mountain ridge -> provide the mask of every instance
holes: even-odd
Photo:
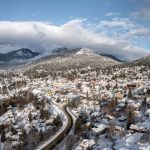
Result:
[[[113,59],[119,62],[126,62],[120,59],[114,55],[106,53],[102,53],[99,55],[104,56],[105,56]]]
[[[0,53],[0,61],[5,62],[12,61],[10,60],[17,59],[21,59],[25,60],[26,59],[30,59],[35,57],[39,55],[39,53],[38,52],[34,52],[31,50],[27,48],[23,48],[18,50],[13,51],[3,54]]]

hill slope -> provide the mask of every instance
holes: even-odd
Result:
[[[93,50],[86,48],[81,48],[75,49],[69,50],[71,49],[64,49],[63,47],[63,50],[59,49],[52,52],[52,55],[48,56],[37,61],[33,63],[30,67],[32,67],[37,68],[35,69],[41,68],[44,70],[51,70],[49,69],[61,70],[69,68],[73,69],[78,68],[84,68],[89,67],[93,68],[100,67],[105,67],[120,64],[120,63],[110,58],[96,54],[95,54]]]

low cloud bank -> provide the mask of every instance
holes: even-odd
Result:
[[[27,48],[44,53],[50,53],[51,49],[62,47],[72,48],[85,47],[91,48],[99,53],[107,53],[112,54],[119,57],[119,58],[129,60],[138,58],[150,54],[150,50],[136,46],[131,42],[121,38],[117,38],[114,36],[110,36],[102,31],[97,32],[96,30],[91,28],[90,26],[86,26],[86,21],[83,19],[76,19],[67,22],[62,25],[56,25],[45,22],[16,22],[4,21],[0,21],[0,53],[4,53],[21,48]],[[124,27],[127,24],[123,24],[123,19],[122,24],[115,20],[115,24],[113,21],[113,27],[119,23],[119,25]],[[105,22],[102,22],[103,24],[96,25],[97,28],[101,27],[105,28]],[[107,25],[108,27],[108,23],[106,21]]]

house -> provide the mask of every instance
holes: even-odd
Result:
[[[150,109],[148,109],[145,113],[146,116],[150,116]]]
[[[131,124],[130,127],[131,130],[138,132],[145,132],[146,130],[146,129],[135,124]]]
[[[125,129],[123,127],[116,125],[115,125],[115,129],[118,131],[123,131],[124,133]]]
[[[112,120],[116,118],[110,115],[106,115],[105,117],[110,120]]]
[[[96,127],[92,128],[93,133],[94,135],[98,135],[105,131],[106,130],[108,126],[104,124],[99,124],[101,125],[98,125],[97,129]]]
[[[126,118],[125,116],[122,116],[118,118],[118,121],[123,122],[127,119]]]
[[[84,149],[85,150],[90,148],[97,143],[93,140],[94,139],[90,140],[84,139],[80,144],[81,149]],[[77,149],[78,149],[78,148],[77,147]],[[80,149],[80,148],[79,147],[79,149]]]

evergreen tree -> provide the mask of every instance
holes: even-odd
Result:
[[[89,99],[89,95],[87,90],[86,97],[86,99]]]
[[[75,126],[75,133],[77,133],[81,130],[82,124],[82,120],[80,116],[76,119]]]
[[[43,109],[40,109],[40,118],[43,119],[44,117],[44,113]]]
[[[145,107],[146,106],[147,96],[145,96],[142,103],[142,107]]]
[[[131,109],[133,108],[129,109],[127,116],[127,129],[129,129],[131,124],[134,123],[135,113],[133,109]]]
[[[44,110],[43,114],[44,113],[43,115],[44,119],[48,120],[49,118],[49,114],[48,110]]]
[[[116,89],[118,89],[118,82],[116,78],[115,90]]]
[[[109,90],[110,88],[110,83],[108,82],[107,86],[106,84],[106,89]]]
[[[41,142],[44,138],[44,135],[42,129],[41,129],[39,134],[40,136],[40,137]]]
[[[58,114],[56,118],[55,118],[53,123],[57,126],[55,127],[58,127],[62,125],[62,123],[61,119],[59,115]]]
[[[112,99],[108,106],[108,111],[110,112],[114,111],[118,103],[117,98],[113,99]]]
[[[129,88],[128,94],[128,98],[131,99],[133,98],[133,96],[131,88]]]
[[[0,134],[1,134],[5,127],[3,123],[1,126],[0,124]]]
[[[1,134],[1,142],[5,142],[5,140],[6,142],[5,131],[4,128]]]
[[[31,124],[32,120],[32,115],[30,111],[28,118],[29,116],[29,121]]]
[[[11,131],[13,135],[17,134],[17,132],[15,128],[13,127],[12,126]]]

